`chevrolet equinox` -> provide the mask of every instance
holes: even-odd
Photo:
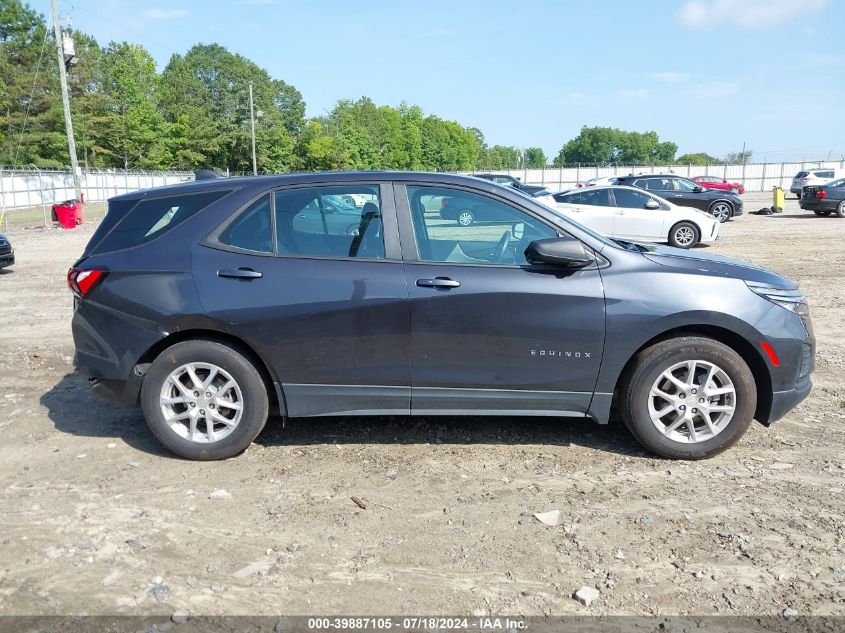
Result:
[[[661,246],[606,239],[506,186],[458,175],[392,172],[343,172],[209,179],[117,196],[67,279],[74,297],[75,362],[98,394],[121,403],[140,406],[153,433],[169,450],[188,458],[207,460],[231,457],[248,448],[273,412],[283,417],[367,415],[491,415],[576,417],[606,423],[614,409],[640,444],[667,458],[698,459],[715,455],[736,443],[755,419],[768,426],[808,396],[814,362],[814,336],[805,298],[792,281],[748,262]],[[441,217],[442,200],[485,209],[484,219],[466,226]],[[351,197],[363,201],[353,230],[331,216],[340,212],[333,201]]]

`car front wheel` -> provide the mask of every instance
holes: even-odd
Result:
[[[733,349],[714,339],[694,336],[687,336],[662,341],[642,351],[624,376],[617,397],[622,419],[635,438],[647,449],[666,458],[695,460],[712,457],[734,445],[748,429],[756,409],[757,391],[753,376],[747,364]]]
[[[731,219],[733,213],[733,209],[729,202],[719,201],[710,206],[710,210],[711,214],[722,223],[726,222]]]
[[[688,249],[697,244],[700,238],[698,229],[692,222],[680,222],[673,226],[668,235],[668,240],[670,245],[679,248]]]
[[[263,379],[251,361],[233,348],[217,342],[202,340],[192,340],[178,343],[163,351],[152,363],[144,379],[141,394],[141,403],[148,425],[158,440],[171,451],[186,458],[200,460],[224,459],[241,453],[248,447],[263,428],[269,413],[269,400]]]

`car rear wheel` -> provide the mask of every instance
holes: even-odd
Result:
[[[845,200],[844,200],[839,203],[839,204],[836,211],[837,216],[841,218],[845,218]]]
[[[459,225],[466,227],[472,225],[474,221],[474,214],[470,210],[464,209],[459,212],[457,217],[457,221]]]
[[[819,217],[826,217],[830,216],[832,212],[829,210],[814,210],[814,214],[818,216]]]
[[[152,363],[142,384],[141,403],[148,425],[158,440],[171,451],[186,458],[200,460],[224,459],[242,453],[261,431],[269,414],[269,399],[263,379],[251,361],[231,347],[212,341],[194,340],[178,343],[162,352]]]
[[[618,404],[623,421],[634,436],[644,447],[661,456],[674,459],[703,459],[719,454],[736,443],[748,429],[756,409],[757,393],[753,375],[745,361],[731,348],[713,339],[691,336],[662,341],[642,351],[624,377],[618,395]]]
[[[716,201],[710,208],[711,214],[722,223],[726,222],[731,219],[733,212],[733,208],[730,203],[723,201]]]
[[[700,238],[698,229],[693,223],[684,221],[678,223],[671,228],[668,237],[669,245],[679,248],[688,249],[697,244]]]

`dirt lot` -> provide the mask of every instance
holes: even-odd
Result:
[[[819,345],[814,392],[804,404],[769,430],[756,423],[737,447],[710,461],[685,464],[648,457],[622,428],[561,419],[358,419],[292,420],[285,429],[273,422],[245,455],[220,463],[190,463],[165,454],[149,433],[140,412],[98,401],[72,369],[71,298],[63,277],[93,230],[91,224],[72,231],[19,230],[11,234],[20,261],[11,272],[0,273],[0,465],[0,615],[19,614],[247,614],[377,613],[404,614],[780,614],[789,607],[802,614],[845,614],[845,335],[844,306],[845,220],[812,217],[790,199],[784,214],[772,217],[745,216],[723,227],[722,238],[709,251],[748,258],[797,279],[810,298]],[[601,595],[588,609],[570,597],[582,585],[599,587]],[[532,512],[560,509],[560,524],[549,528],[531,517]],[[746,196],[749,210],[768,204],[768,195]],[[353,495],[370,501],[365,511],[350,500]]]

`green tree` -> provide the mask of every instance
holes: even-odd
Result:
[[[103,54],[105,115],[106,123],[100,128],[107,130],[109,138],[100,141],[101,146],[108,147],[120,166],[127,168],[131,166],[150,169],[159,169],[169,166],[172,162],[171,148],[168,142],[168,131],[160,109],[159,80],[153,58],[142,46],[125,42],[117,43],[112,42]]]
[[[722,164],[721,160],[703,152],[697,153],[690,153],[679,156],[675,159],[677,164],[685,164],[701,166],[706,165],[711,165]]]
[[[677,145],[671,142],[661,142],[656,132],[632,132],[606,127],[585,127],[581,129],[578,137],[567,142],[561,149],[554,161],[555,166],[569,165],[578,163],[607,165],[622,164],[669,164],[674,161]]]
[[[256,139],[258,166],[261,171],[279,171],[292,168],[297,162],[294,155],[295,137],[304,127],[304,103],[299,92],[284,81],[272,79],[267,71],[251,61],[216,44],[194,46],[184,56],[174,55],[162,73],[161,102],[165,121],[173,126],[169,142],[175,166],[209,166],[245,172],[252,170],[250,118],[248,103],[248,86],[252,81],[255,109],[260,114],[256,127]]]
[[[546,167],[547,163],[547,159],[543,149],[536,147],[525,148],[524,154],[525,168],[534,168],[538,169]]]
[[[748,149],[748,150],[739,151],[739,152],[728,153],[723,161],[728,164],[744,164],[748,163],[751,159],[753,154],[753,150]]]

